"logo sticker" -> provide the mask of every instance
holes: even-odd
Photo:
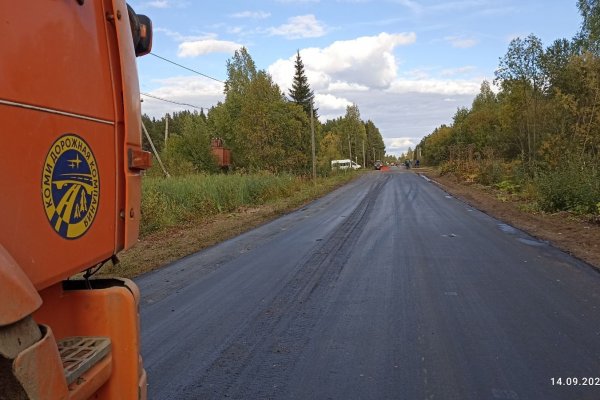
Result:
[[[66,239],[76,239],[85,234],[92,224],[97,213],[99,202],[99,172],[95,157],[89,145],[79,136],[72,134],[65,134],[54,142],[47,155],[44,165],[42,176],[42,199],[47,217],[53,230]]]

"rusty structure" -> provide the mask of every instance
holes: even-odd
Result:
[[[231,169],[231,150],[225,147],[222,138],[213,138],[211,141],[211,150],[217,161],[218,166],[222,169],[227,170]]]

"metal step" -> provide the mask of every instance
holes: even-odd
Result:
[[[66,379],[68,385],[76,381],[78,378],[106,356],[111,350],[111,342],[109,337],[96,337],[78,336],[76,337],[69,337],[58,341],[58,348],[62,361]]]

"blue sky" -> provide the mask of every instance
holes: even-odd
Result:
[[[534,33],[547,46],[559,38],[572,38],[579,29],[580,19],[575,0],[271,0],[257,1],[223,0],[215,2],[182,0],[129,1],[137,13],[146,14],[153,20],[154,32],[153,53],[169,59],[220,80],[226,80],[226,62],[237,48],[245,45],[259,69],[267,70],[286,93],[291,83],[295,54],[299,49],[311,86],[314,90],[321,120],[342,116],[347,105],[357,104],[363,120],[372,120],[382,133],[388,153],[397,155],[416,144],[436,127],[444,123],[449,124],[457,108],[470,105],[484,79],[492,81],[500,58],[505,54],[511,39]],[[148,55],[138,59],[141,91],[161,98],[208,108],[223,99],[223,85]],[[144,97],[143,112],[155,117],[187,108]]]

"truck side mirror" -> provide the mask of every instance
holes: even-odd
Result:
[[[136,57],[142,56],[147,54],[151,52],[152,46],[152,34],[153,36],[152,27],[152,23],[149,17],[145,15],[137,15],[140,23],[140,37],[138,42],[135,46]]]
[[[134,10],[127,4],[128,13],[132,35],[135,52],[138,57],[150,53],[152,46],[152,38],[153,34],[152,29],[152,23],[149,17],[140,14],[136,14]]]

